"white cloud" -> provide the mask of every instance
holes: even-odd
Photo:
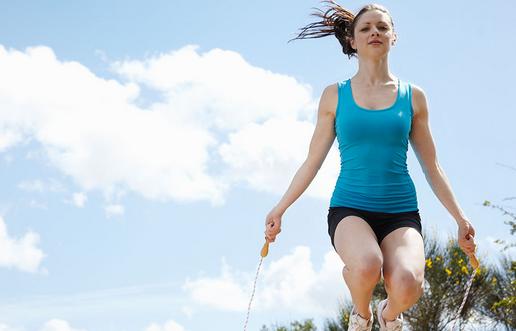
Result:
[[[25,180],[19,183],[18,186],[19,189],[29,192],[37,192],[41,193],[46,192],[61,192],[65,190],[64,185],[54,178],[49,178],[46,182],[40,179],[30,180]]]
[[[14,145],[20,142],[22,137],[20,132],[18,132],[14,130],[3,130],[5,131],[0,131],[0,152],[7,150],[10,146]]]
[[[73,204],[78,207],[82,208],[87,200],[87,197],[85,193],[81,192],[75,192],[77,193],[73,193],[72,198]]]
[[[48,321],[44,324],[44,326],[39,330],[42,331],[84,331],[86,330],[72,328],[68,322],[64,320],[60,319],[52,319]],[[0,331],[21,331],[21,329],[14,328],[6,324],[4,324],[0,323]]]
[[[18,188],[25,191],[35,191],[44,192],[43,183],[41,180],[34,180],[32,181],[24,181],[18,184]]]
[[[19,239],[11,238],[8,233],[6,225],[2,217],[0,215],[0,266],[5,267],[13,267],[25,272],[36,272],[42,260],[45,256],[42,250],[36,247],[39,241],[39,235],[32,231],[27,232],[23,237]]]
[[[58,319],[51,319],[44,324],[40,331],[86,331],[83,329],[77,329],[72,327],[66,320]],[[168,320],[162,325],[156,323],[152,323],[144,329],[146,331],[188,331],[178,323],[172,320]],[[8,325],[0,323],[0,331],[21,331],[20,329],[14,328]]]
[[[21,331],[20,329],[14,328],[2,323],[0,323],[0,331]]]
[[[139,82],[164,93],[165,99],[183,119],[204,127],[215,127],[220,129],[234,131],[249,123],[262,121],[274,117],[295,119],[299,116],[311,118],[315,105],[311,95],[311,87],[297,82],[294,78],[250,65],[239,53],[216,48],[199,55],[197,45],[188,45],[178,50],[142,61],[136,60],[113,63],[114,70],[134,82]]]
[[[60,61],[49,47],[31,47],[22,52],[0,46],[0,138],[0,144],[4,150],[31,139],[36,140],[42,148],[45,158],[41,159],[73,179],[83,191],[100,190],[111,204],[110,195],[120,191],[136,192],[148,199],[184,201],[204,200],[221,205],[231,185],[246,184],[252,189],[278,193],[284,191],[292,174],[306,157],[316,115],[316,106],[311,87],[291,77],[251,65],[236,52],[215,49],[200,54],[195,45],[188,45],[178,50],[141,60],[118,61],[112,64],[113,72],[129,82],[98,77],[81,63]],[[338,153],[332,149],[327,163],[306,194],[327,199],[334,184],[332,179],[338,172]],[[162,96],[145,107],[139,106],[139,98],[143,97],[143,87]]]
[[[156,323],[152,323],[152,324],[145,328],[145,331],[186,331],[186,329],[182,326],[176,322],[172,320],[170,320],[163,324],[162,326]]]
[[[64,320],[58,319],[52,319],[45,323],[45,324],[41,331],[84,331],[78,329],[72,328],[68,322]]]
[[[285,191],[296,172],[307,156],[310,141],[314,127],[312,123],[305,121],[293,121],[286,119],[273,118],[260,125],[254,123],[247,125],[235,133],[229,134],[229,142],[221,145],[219,149],[220,155],[227,165],[224,171],[224,175],[228,182],[244,182],[255,190],[273,193],[280,195]],[[335,150],[331,150],[326,160],[318,174],[305,192],[305,195],[320,198],[329,198],[333,189],[335,179],[338,175],[339,156]]]
[[[45,203],[32,199],[31,199],[29,203],[29,207],[33,208],[48,209],[48,207]]]
[[[291,254],[269,263],[262,263],[256,286],[255,293],[252,304],[253,310],[263,310],[286,309],[304,314],[326,316],[333,314],[338,301],[342,301],[344,297],[350,298],[349,292],[342,276],[343,263],[334,251],[329,251],[324,257],[323,264],[319,270],[315,270],[312,264],[308,247],[299,246],[295,248]],[[187,279],[182,288],[188,292],[193,302],[221,310],[234,311],[247,311],[256,271],[244,272],[233,270],[222,259],[222,275],[215,277],[201,277],[192,280]]]
[[[124,212],[124,208],[122,205],[118,204],[113,204],[105,207],[105,211],[107,215],[107,217],[109,217],[113,215],[122,215]]]
[[[192,318],[194,314],[194,309],[192,307],[188,306],[182,306],[181,308],[181,312],[183,312],[188,318]]]

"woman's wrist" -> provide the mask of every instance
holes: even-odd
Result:
[[[458,226],[464,225],[468,223],[472,223],[467,219],[467,217],[462,216],[464,217],[460,217],[456,219],[456,222]]]
[[[287,208],[281,207],[279,204],[275,206],[274,209],[277,212],[282,215],[285,213],[286,209]]]

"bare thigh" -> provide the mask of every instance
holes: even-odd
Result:
[[[369,264],[378,265],[383,263],[383,259],[382,252],[378,244],[376,236],[367,222],[358,216],[346,216],[337,225],[334,236],[334,243],[337,252],[346,266],[348,270],[358,268],[363,268]]]
[[[395,230],[386,236],[381,243],[381,249],[384,257],[383,274],[386,283],[386,287],[390,287],[394,284],[401,282],[405,283],[409,280],[419,284],[423,284],[424,278],[425,260],[424,243],[422,237],[415,229],[408,227],[403,227]]]

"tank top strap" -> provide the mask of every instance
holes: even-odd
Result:
[[[401,106],[405,109],[410,109],[411,116],[413,115],[412,104],[412,87],[410,83],[402,80],[400,80],[400,106]]]
[[[336,114],[335,118],[339,117],[339,113],[343,111],[349,107],[350,103],[351,100],[349,99],[348,90],[347,86],[348,80],[344,79],[346,80],[341,80],[337,82],[338,93],[338,97],[336,110]]]

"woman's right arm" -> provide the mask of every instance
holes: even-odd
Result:
[[[276,206],[270,211],[266,218],[266,237],[270,242],[274,242],[276,236],[281,230],[281,217],[289,206],[295,202],[306,189],[315,177],[322,165],[336,137],[334,127],[335,111],[338,99],[337,84],[333,84],[326,87],[323,92],[320,99],[316,126],[311,140],[307,157],[295,174],[287,190]]]

